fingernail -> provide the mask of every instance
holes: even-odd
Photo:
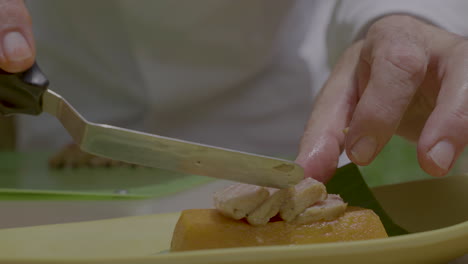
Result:
[[[9,62],[20,62],[32,56],[32,52],[26,40],[21,33],[17,32],[9,32],[4,36],[3,43],[3,48],[5,56]]]
[[[439,142],[428,152],[428,155],[438,167],[447,171],[449,168],[453,160],[455,153],[455,149],[453,145],[448,141],[444,140]]]
[[[370,136],[365,136],[361,138],[354,144],[354,145],[351,150],[351,153],[355,160],[359,163],[365,163],[369,162],[374,155],[376,151],[377,147],[377,142],[375,138]]]

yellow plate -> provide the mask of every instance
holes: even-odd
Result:
[[[421,181],[381,187],[374,189],[375,194],[384,207],[397,223],[415,233],[391,238],[364,241],[292,246],[282,246],[198,251],[178,253],[159,253],[169,248],[173,228],[178,218],[178,213],[170,214],[152,215],[88,222],[30,227],[0,230],[0,263],[60,263],[64,264],[93,263],[101,264],[108,263],[146,263],[165,264],[188,263],[231,263],[266,263],[270,264],[281,263],[393,263],[443,263],[468,253],[468,176],[453,176],[443,179]]]

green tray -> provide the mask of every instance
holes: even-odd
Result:
[[[46,162],[51,153],[30,153],[4,152],[0,155],[0,200],[71,200],[98,200],[121,199],[156,198],[180,192],[198,185],[210,182],[215,180],[207,177],[181,174],[158,169],[146,168],[90,168],[68,169],[49,169]]]

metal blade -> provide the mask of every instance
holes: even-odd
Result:
[[[43,111],[53,115],[60,121],[83,151],[97,155],[125,162],[190,174],[199,175],[270,187],[285,188],[296,184],[304,178],[303,169],[298,165],[290,161],[205,145],[130,130],[107,125],[95,124],[87,121],[62,98],[54,92],[47,90],[43,98]]]

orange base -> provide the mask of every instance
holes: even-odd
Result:
[[[283,221],[274,221],[262,226],[253,226],[242,220],[234,220],[221,215],[216,209],[195,209],[183,211],[176,225],[173,235],[171,246],[171,251],[181,251],[207,249],[240,247],[320,243],[344,241],[362,240],[388,237],[379,217],[371,210],[354,207],[348,207],[344,215],[333,221],[322,221],[309,224],[289,224]]]

